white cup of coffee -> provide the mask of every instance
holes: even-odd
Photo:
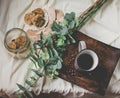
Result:
[[[97,54],[92,50],[86,48],[86,44],[85,41],[80,41],[78,46],[78,50],[79,52],[77,56],[76,55],[75,64],[75,68],[79,70],[87,71],[91,71],[95,69],[98,65],[99,60]]]

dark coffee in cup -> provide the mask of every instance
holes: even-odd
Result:
[[[75,60],[75,64],[74,64],[76,69],[79,70],[87,71],[91,71],[95,69],[98,65],[99,60],[97,55],[93,50],[87,49],[85,41],[79,41],[78,49],[78,53]]]
[[[77,62],[78,65],[80,69],[82,69],[87,70],[91,68],[93,64],[93,59],[91,55],[85,53],[83,54],[82,54],[78,57]]]

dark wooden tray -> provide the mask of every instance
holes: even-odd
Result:
[[[66,51],[65,52],[63,56],[63,66],[61,70],[60,71],[60,77],[79,86],[84,88],[90,91],[95,92],[101,95],[104,95],[110,80],[114,70],[117,64],[118,60],[120,56],[120,49],[118,49],[103,43],[96,40],[87,36],[80,32],[76,31],[75,32],[73,36],[76,39],[77,43],[73,44],[68,46]],[[78,42],[81,41],[85,41],[88,49],[90,49],[96,52],[98,56],[99,60],[98,67],[94,70],[90,72],[85,72],[76,70],[74,66],[74,62],[77,54],[78,54]]]

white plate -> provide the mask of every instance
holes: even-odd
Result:
[[[25,30],[26,32],[28,29],[37,30],[39,31],[40,30],[44,29],[45,27],[48,23],[48,19],[49,19],[47,11],[44,9],[43,8],[44,13],[44,17],[45,21],[44,25],[41,27],[37,27],[33,25],[29,25],[25,23],[24,31]]]

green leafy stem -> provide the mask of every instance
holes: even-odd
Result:
[[[33,87],[34,85],[40,77],[44,76],[48,76],[52,79],[57,78],[55,77],[59,75],[58,70],[62,68],[62,57],[63,53],[66,49],[65,47],[68,45],[72,44],[76,42],[72,35],[74,32],[74,30],[79,30],[85,25],[87,21],[91,19],[91,18],[102,6],[107,0],[97,0],[95,3],[84,12],[79,16],[81,17],[76,17],[74,12],[68,13],[66,13],[63,20],[59,22],[56,22],[54,21],[51,27],[52,32],[48,32],[50,33],[46,36],[45,36],[42,31],[40,35],[40,40],[34,42],[33,47],[34,52],[33,53],[31,56],[31,60],[35,66],[35,69],[31,69],[32,73],[33,71],[37,77],[37,79],[35,76],[31,77],[24,82],[27,84],[27,87],[23,87],[22,85],[18,84],[17,85],[19,88],[18,92],[16,92],[18,98],[22,98],[23,95],[26,98],[29,96],[29,98],[33,98],[33,95],[31,91],[29,91],[30,87]],[[23,94],[21,95],[20,96],[19,91],[22,91]]]

